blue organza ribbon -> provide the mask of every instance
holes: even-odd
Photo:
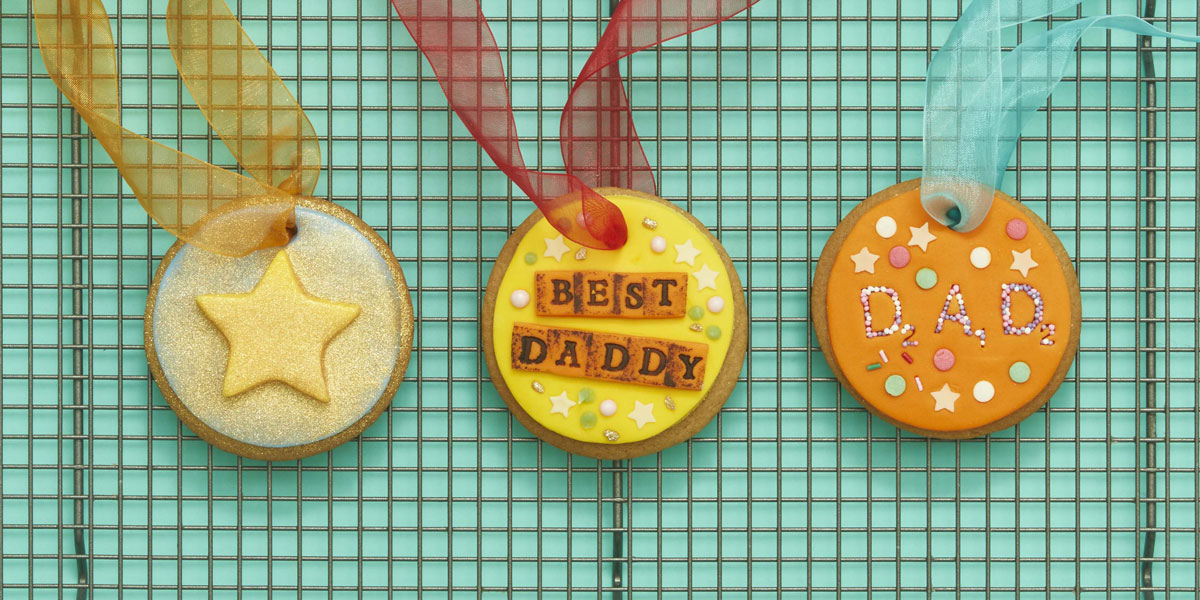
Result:
[[[1000,186],[1022,128],[1038,111],[1075,57],[1075,47],[1083,33],[1094,27],[1200,43],[1200,37],[1173,34],[1156,27],[1135,16],[1107,15],[1082,18],[1062,24],[1023,42],[1007,53],[1001,53],[1001,31],[1007,28],[1079,5],[1083,0],[974,0],[961,15],[944,46],[934,56],[928,68],[924,125],[924,169],[921,190],[922,206],[936,220],[958,231],[970,231],[980,224],[990,208],[994,190]]]

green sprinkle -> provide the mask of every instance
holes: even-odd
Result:
[[[882,364],[878,363],[874,363],[867,365],[866,370],[871,371],[876,370],[882,368]]]
[[[524,259],[525,263],[530,265],[534,264],[537,260],[536,254],[532,252],[525,253]]]
[[[591,411],[587,411],[582,414],[580,418],[580,424],[583,429],[587,430],[593,428],[597,423],[597,417],[595,413]]]
[[[885,381],[885,390],[890,396],[897,397],[903,394],[906,389],[906,380],[900,375],[892,374]]]
[[[1016,361],[1010,367],[1009,374],[1012,381],[1016,383],[1025,383],[1030,378],[1031,370],[1028,364],[1022,361]]]
[[[719,339],[722,333],[720,328],[715,325],[711,325],[706,329],[705,333],[708,338],[714,340]]]
[[[595,398],[594,391],[587,387],[582,387],[578,393],[579,403],[591,403]]]
[[[923,289],[929,289],[935,286],[938,278],[936,272],[929,268],[923,268],[918,270],[915,277],[917,285]]]
[[[704,309],[700,306],[692,306],[688,311],[688,315],[692,320],[697,321],[703,318],[704,314]]]

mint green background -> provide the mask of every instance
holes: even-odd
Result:
[[[1192,46],[1154,52],[1158,71],[1171,76],[1157,87],[1157,200],[1144,200],[1136,54],[1132,35],[1087,34],[1078,67],[1054,93],[1051,110],[1028,128],[1005,188],[1048,219],[1074,259],[1083,287],[1084,331],[1075,367],[1048,407],[1015,428],[973,442],[932,442],[898,431],[865,413],[834,381],[808,330],[808,287],[819,251],[837,221],[867,194],[919,174],[923,76],[931,42],[943,40],[961,6],[943,0],[762,1],[745,17],[636,56],[631,68],[636,120],[665,196],[685,206],[722,238],[748,288],[751,348],[741,382],[718,418],[690,442],[635,461],[599,463],[541,444],[511,418],[488,380],[477,348],[480,289],[510,228],[533,209],[484,156],[451,112],[430,71],[386,2],[244,2],[243,23],[299,97],[321,136],[326,169],[317,192],[357,212],[390,241],[408,276],[420,319],[413,362],[391,410],[359,440],[305,461],[264,464],[215,450],[181,426],[147,376],[141,318],[149,279],[172,238],[152,226],[97,144],[84,138],[82,165],[69,165],[70,112],[40,63],[25,0],[0,0],[0,312],[2,316],[0,443],[0,594],[6,599],[74,596],[70,493],[84,494],[94,598],[441,597],[575,596],[612,596],[616,568],[635,597],[775,596],[829,598],[1132,597],[1141,590],[1137,560],[1146,535],[1145,466],[1151,444],[1157,454],[1157,527],[1151,578],[1158,597],[1196,598],[1198,540],[1197,359],[1197,53]],[[483,0],[506,59],[527,162],[557,168],[557,111],[598,33],[597,14],[608,1]],[[232,162],[177,82],[161,18],[166,1],[106,0],[119,22],[126,126],[224,165]],[[70,471],[72,382],[80,379],[85,401],[85,489],[73,490]],[[1158,23],[1185,34],[1197,31],[1195,2],[1160,2]],[[83,177],[84,247],[71,248],[69,189],[73,172]],[[72,374],[71,321],[84,318],[83,374]],[[1147,390],[1157,398],[1157,437],[1144,440]],[[1140,11],[1132,1],[1113,1],[1110,13]],[[73,314],[69,296],[78,284],[85,304]],[[84,278],[72,282],[72,257],[82,259]],[[1148,227],[1145,206],[1156,206],[1156,227]]]

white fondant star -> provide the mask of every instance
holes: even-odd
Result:
[[[855,265],[854,273],[863,272],[874,273],[874,265],[880,256],[871,253],[865,245],[857,254],[850,256]]]
[[[1039,265],[1033,260],[1031,254],[1031,248],[1022,252],[1012,251],[1013,261],[1010,267],[1011,270],[1020,271],[1023,277],[1027,277],[1029,270]]]
[[[560,414],[566,419],[569,415],[569,409],[575,405],[576,403],[568,398],[567,392],[565,390],[557,396],[551,396],[552,407],[550,411],[551,414]]]
[[[941,389],[930,393],[935,400],[935,411],[945,410],[950,412],[954,412],[955,401],[959,398],[960,394],[953,392],[950,388],[948,384],[944,384]]]
[[[928,244],[937,238],[929,232],[929,223],[925,222],[921,227],[909,227],[911,235],[910,239],[907,245],[920,247],[923,252],[927,250]]]
[[[716,289],[716,280],[720,273],[713,270],[705,263],[698,272],[691,273],[696,278],[698,285],[698,290],[702,290],[707,288]]]
[[[553,258],[560,263],[563,254],[571,250],[565,243],[561,234],[554,238],[544,238],[546,249],[543,256]]]
[[[653,404],[644,404],[635,400],[635,407],[633,411],[627,415],[629,418],[635,421],[639,430],[643,428],[645,424],[657,422],[653,414]]]
[[[691,266],[694,266],[694,259],[702,252],[693,246],[692,242],[689,238],[684,244],[674,245],[677,255],[675,262],[678,263],[686,263]]]

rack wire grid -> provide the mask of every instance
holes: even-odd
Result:
[[[729,22],[639,54],[626,64],[632,101],[663,195],[688,208],[724,241],[745,283],[751,317],[749,355],[737,389],[715,421],[689,442],[640,459],[612,463],[573,456],[540,442],[515,423],[492,387],[479,350],[479,303],[495,254],[533,206],[495,169],[454,116],[426,63],[385,1],[237,2],[234,9],[308,112],[321,136],[326,166],[318,193],[356,211],[391,243],[408,277],[419,317],[414,359],[391,409],[359,439],[303,461],[263,463],[216,451],[180,424],[147,375],[141,323],[148,282],[172,238],[152,224],[45,73],[25,0],[0,0],[0,218],[2,350],[0,594],[6,599],[56,597],[647,597],[923,597],[1196,598],[1199,342],[1197,49],[1095,31],[1084,36],[1078,63],[1025,134],[1005,188],[1045,218],[1067,247],[1081,280],[1084,327],[1074,369],[1047,407],[1016,427],[970,442],[932,441],[900,432],[866,413],[834,380],[809,331],[808,288],[819,251],[840,218],[869,193],[920,174],[924,68],[965,3],[943,0],[763,1]],[[541,168],[558,169],[557,122],[570,82],[608,20],[609,0],[483,0],[507,65],[526,157]],[[126,126],[218,164],[235,164],[182,89],[166,46],[163,0],[106,0],[120,48]],[[1196,2],[1112,1],[1087,12],[1138,13],[1177,32],[1196,32]]]

